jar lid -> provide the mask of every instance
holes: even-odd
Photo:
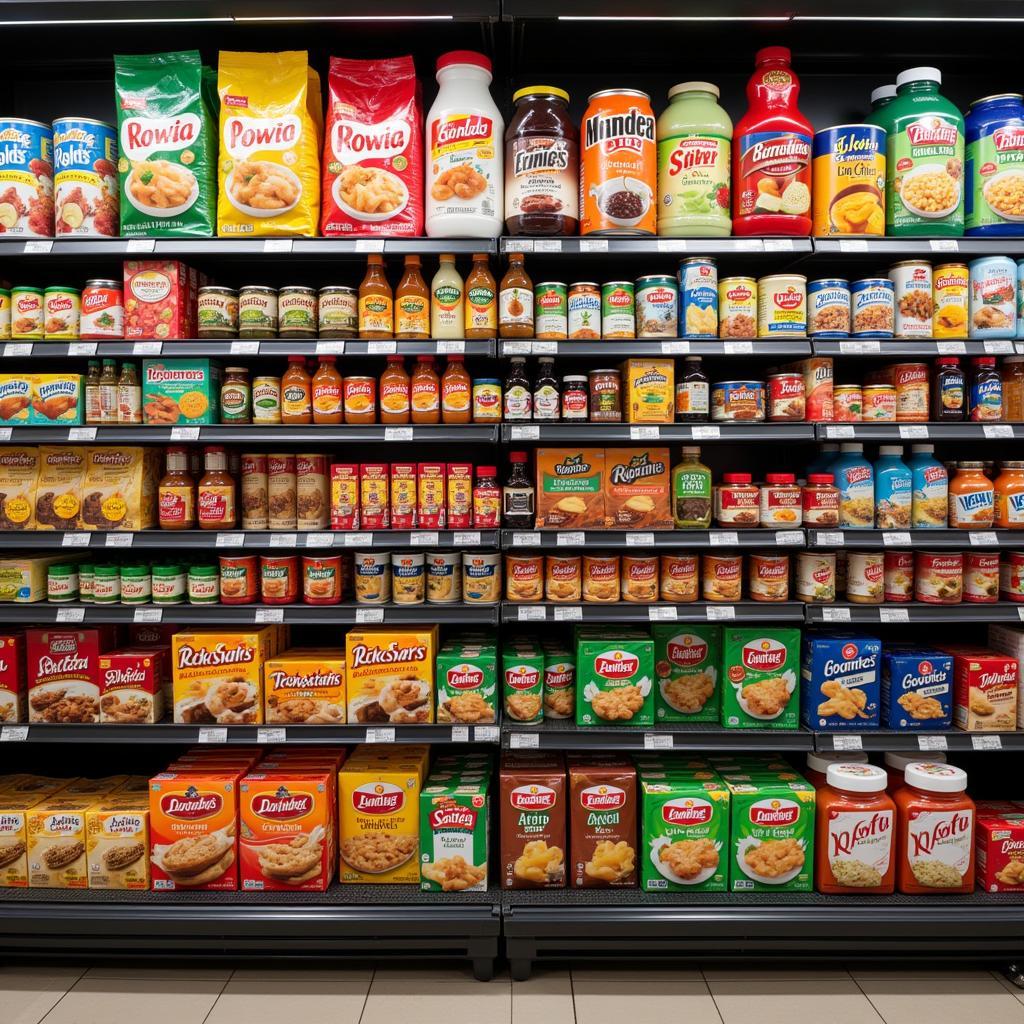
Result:
[[[767,473],[765,478],[767,483],[772,484],[791,484],[795,482],[795,475],[791,473]]]
[[[176,564],[168,564],[164,565],[154,565],[152,568],[152,576],[167,577],[181,575],[184,571],[183,566]]]
[[[113,576],[119,576],[119,568],[117,565],[107,564],[97,565],[96,566],[94,571],[96,575]]]
[[[813,473],[808,475],[807,480],[808,484],[815,485],[832,485],[834,482],[834,475],[829,473]]]
[[[151,573],[149,565],[123,565],[120,569],[120,576],[132,578],[142,578],[150,575]]]
[[[809,752],[806,756],[806,766],[808,770],[815,771],[821,774],[825,774],[830,766],[836,764],[863,764],[868,762],[868,755],[863,751],[852,751],[848,752]]]
[[[916,763],[920,763],[920,754],[907,754],[896,752],[886,752],[884,756],[884,761],[887,766],[902,773],[908,764]],[[946,752],[931,752],[930,762],[935,763],[945,763],[947,759]]]
[[[575,383],[586,384],[588,378],[583,375],[567,375],[563,376],[563,383]]]
[[[219,575],[219,570],[217,566],[211,565],[191,565],[188,570],[190,576],[205,577],[210,577]]]
[[[875,88],[870,95],[870,102],[873,104],[881,99],[888,98],[894,98],[897,94],[897,88],[895,84],[888,84]]]
[[[909,785],[926,791],[940,793],[953,793],[965,791],[967,786],[967,774],[960,768],[941,762],[924,762],[916,761],[907,765],[904,772],[905,782]]]
[[[862,454],[864,447],[862,443],[856,442],[844,443],[840,445],[840,453],[847,453]]]
[[[553,96],[563,100],[568,103],[570,98],[569,93],[560,88],[546,85],[533,85],[535,86],[523,87],[513,93],[513,102],[517,102],[522,98],[533,96]]]
[[[888,781],[886,772],[878,767],[867,763],[846,761],[828,765],[826,772],[827,785],[841,790],[858,793],[880,792],[885,789]]]
[[[45,293],[48,294],[52,292],[68,292],[76,295],[80,294],[80,290],[71,286],[63,285],[50,285],[45,287]]]
[[[897,89],[904,84],[920,81],[931,81],[941,84],[942,80],[942,75],[940,70],[934,67],[923,66],[906,69],[897,75],[896,83]]]
[[[477,378],[473,383],[474,388],[484,385],[493,386],[500,386],[500,381],[496,378]],[[580,379],[584,380],[587,378],[582,378]]]
[[[722,478],[723,483],[746,484],[750,484],[752,480],[752,474],[745,472],[733,472],[731,473],[724,473]]]
[[[56,565],[52,565],[47,569],[48,575],[65,576],[71,575],[75,570],[75,566],[68,564],[58,564]]]
[[[246,367],[229,366],[225,368],[225,374],[248,374],[250,370]]]
[[[720,90],[718,86],[711,83],[700,81],[691,81],[675,85],[668,90],[668,97],[670,100],[674,97],[681,94],[689,92],[707,92],[714,95],[716,99],[720,97]]]
[[[879,452],[880,456],[903,456],[903,446],[899,445],[881,445],[879,448]]]

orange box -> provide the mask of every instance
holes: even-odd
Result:
[[[441,463],[418,463],[418,501],[417,505],[419,526],[423,529],[446,529],[447,518],[446,513],[446,478],[445,465]],[[470,509],[472,505],[472,489],[470,483]]]
[[[86,813],[96,800],[91,796],[73,798],[58,794],[37,804],[28,811],[26,817],[28,872],[29,888],[85,889],[88,885],[86,849]]]
[[[16,795],[9,792],[0,792],[0,887],[27,888],[29,883],[28,872],[28,831],[27,826],[28,812],[46,798],[41,794]]]
[[[243,772],[234,770],[215,771],[197,768],[189,771],[161,773],[150,780],[149,790],[152,886],[155,891],[186,889],[232,891],[238,889],[237,837],[238,819],[238,785]]]
[[[336,785],[334,769],[297,766],[266,771],[258,770],[242,778],[240,785],[240,886],[243,891],[325,891],[334,877],[336,862]]]
[[[331,529],[336,530],[358,530],[360,526],[360,500],[359,467],[355,464],[332,464],[331,469]]]
[[[148,890],[150,886],[149,853],[149,802],[146,793],[113,793],[89,809],[86,814],[86,834],[88,873],[89,889]]]
[[[370,531],[390,528],[390,513],[389,484],[390,468],[387,463],[360,465],[360,512],[361,528]]]
[[[398,530],[414,529],[417,524],[418,493],[417,488],[417,464],[393,463],[390,468],[390,490],[391,528]]]
[[[645,359],[631,358],[621,363],[622,384],[624,392],[623,405],[626,423],[673,423],[675,409],[674,364],[671,359]]]
[[[341,650],[311,649],[292,649],[267,660],[264,666],[265,719],[268,724],[344,724],[346,720],[345,655]]]
[[[436,625],[423,628],[397,629],[393,627],[368,627],[352,629],[347,633],[345,655],[349,723],[398,724],[432,723],[434,719],[434,674],[439,631]]]
[[[668,448],[607,448],[605,452],[605,511],[606,525],[610,528],[634,530],[665,530],[674,528],[670,500],[670,454]]]
[[[536,450],[536,528],[581,529],[585,527],[605,528],[605,449],[547,449],[541,448]]]

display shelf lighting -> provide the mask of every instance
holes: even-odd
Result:
[[[97,25],[166,24],[248,23],[269,22],[285,23],[382,22],[446,22],[454,20],[454,16],[446,14],[432,15],[318,15],[183,17],[135,18],[106,18],[7,20],[0,20],[0,27],[57,26],[93,26]]]
[[[787,22],[793,20],[791,15],[767,16],[728,16],[704,15],[559,15],[556,20],[572,22],[745,22]]]

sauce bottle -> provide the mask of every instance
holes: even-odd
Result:
[[[395,337],[399,339],[412,340],[426,339],[430,337],[430,293],[422,276],[419,255],[406,255],[405,260],[405,269],[397,290],[395,305]]]
[[[688,446],[681,449],[682,459],[673,469],[671,476],[671,490],[674,525],[678,529],[709,529],[712,517],[712,471],[700,461],[701,448]]]
[[[735,127],[733,154],[733,234],[745,236],[805,236],[811,233],[811,162],[813,127],[798,109],[799,81],[790,67],[791,53],[787,47],[774,46],[761,49],[755,56],[755,71],[747,85],[748,109]]]
[[[533,389],[533,418],[537,420],[558,421],[560,414],[561,398],[558,380],[554,373],[554,359],[550,357],[541,357],[538,361],[537,377]]]
[[[99,381],[99,422],[104,425],[117,424],[118,394],[118,387],[119,379],[116,367],[116,360],[110,359],[104,359],[102,372]]]
[[[430,310],[431,336],[435,339],[460,339],[464,337],[465,327],[465,308],[464,283],[455,266],[455,256],[451,254],[441,254],[439,268],[432,280],[431,287]]]
[[[476,471],[477,479],[473,491],[473,515],[474,527],[483,529],[496,528],[500,525],[500,518],[502,494],[497,482],[497,470],[495,466],[478,466]]]
[[[1002,379],[995,367],[996,361],[994,357],[983,357],[972,359],[973,372],[969,393],[969,418],[973,421],[997,421],[1002,419]]]
[[[449,424],[461,424],[470,423],[472,416],[472,380],[464,364],[464,357],[460,355],[448,355],[447,366],[441,381],[441,406],[442,422]]]
[[[499,335],[503,338],[531,338],[534,333],[534,309],[533,284],[524,267],[524,257],[522,253],[510,253],[509,258],[509,266],[501,282],[499,306]]]
[[[440,422],[440,383],[433,365],[433,358],[428,355],[419,355],[417,359],[417,364],[411,378],[411,419],[414,424],[436,424]]]
[[[410,420],[411,392],[410,378],[404,368],[404,361],[402,355],[390,355],[387,359],[387,364],[380,378],[379,385],[380,419],[383,424],[408,424]]]
[[[495,280],[489,269],[488,258],[485,253],[474,253],[473,258],[473,267],[466,280],[465,325],[465,339],[487,339],[495,336],[497,332],[497,309]]]
[[[319,356],[320,362],[311,382],[312,422],[319,424],[341,424],[343,417],[343,379],[336,367],[336,357],[332,355]]]
[[[532,391],[525,367],[525,357],[515,357],[510,360],[510,367],[505,382],[503,396],[503,416],[506,421],[529,421],[532,417]]]
[[[995,527],[1005,529],[1024,529],[1024,461],[1014,461],[1001,462],[1001,472],[994,482]]]
[[[313,422],[312,411],[312,380],[305,367],[305,358],[300,355],[290,355],[288,359],[288,368],[281,379],[281,424],[309,424]]]
[[[189,472],[189,452],[184,446],[170,446],[166,452],[166,471],[158,486],[158,516],[160,529],[169,530],[183,530],[194,529],[196,525],[196,496],[195,483]]]
[[[931,418],[933,422],[963,420],[965,413],[965,379],[957,357],[941,357],[936,359],[931,391]]]
[[[135,364],[130,362],[126,362],[122,364],[117,391],[117,423],[122,424],[139,424],[143,423],[141,387]]]
[[[370,254],[367,259],[367,271],[359,287],[358,302],[358,333],[360,339],[390,339],[394,337],[394,314],[393,293],[384,271],[383,256],[376,254]]]
[[[978,461],[962,461],[957,464],[956,476],[948,482],[948,527],[964,529],[992,528],[994,516],[994,487],[992,481],[985,475],[983,462]]]
[[[710,418],[709,389],[708,377],[701,369],[701,356],[686,356],[684,362],[683,374],[676,384],[675,402],[676,420],[683,422],[705,422]]]
[[[98,424],[102,423],[100,393],[100,364],[98,360],[89,360],[87,374],[84,385],[85,397],[85,423],[90,424]]]
[[[205,450],[205,471],[199,482],[197,499],[198,511],[198,524],[200,529],[232,529],[237,525],[236,494],[235,482],[227,468],[227,456],[223,446],[207,446]]]
[[[522,451],[514,451],[509,454],[510,471],[502,490],[502,525],[507,528],[518,529],[533,529],[535,516],[535,490],[527,472],[528,454]]]

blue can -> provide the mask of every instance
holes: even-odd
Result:
[[[852,325],[851,336],[857,338],[892,338],[894,334],[894,323],[895,311],[893,282],[888,278],[855,280],[851,287],[851,303]]]
[[[988,256],[971,261],[968,265],[970,293],[969,304],[969,325],[968,334],[971,339],[1010,339],[1015,337],[1018,300],[1018,267],[1011,258],[1004,256]]]
[[[679,270],[679,337],[713,339],[718,337],[718,289],[717,266],[713,260],[704,258],[690,258],[682,261]]]
[[[26,119],[0,118],[0,229],[6,236],[23,237],[48,237],[53,235],[54,220],[53,205],[53,136],[50,126]]]
[[[808,335],[812,337],[825,338],[848,338],[850,330],[850,310],[851,298],[849,284],[846,279],[819,279],[807,283],[807,315]]]
[[[966,164],[965,189],[965,233],[970,236],[996,236],[1019,235],[1024,231],[1024,99],[1021,94],[1009,93],[982,98],[972,103],[965,117]]]
[[[113,126],[96,120],[70,117],[53,121],[53,144],[56,169],[55,180],[55,234],[81,237],[118,237],[120,227],[117,133]]]

